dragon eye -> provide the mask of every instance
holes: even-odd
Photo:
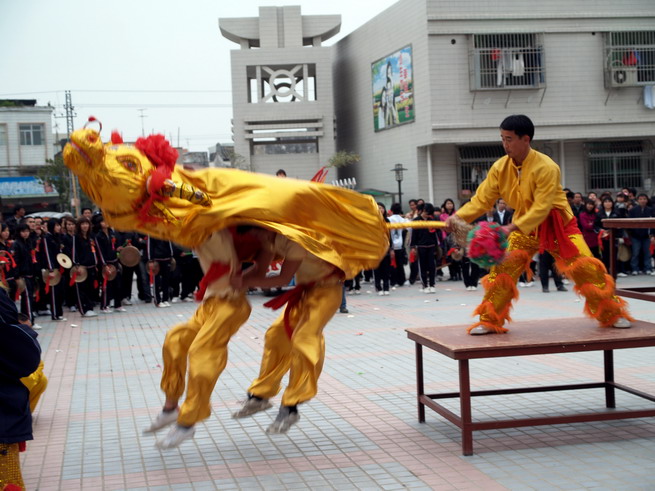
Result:
[[[137,159],[125,156],[122,156],[117,158],[117,159],[125,168],[131,172],[136,173],[141,173],[141,167],[140,163]]]

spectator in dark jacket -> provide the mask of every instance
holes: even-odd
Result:
[[[584,209],[578,214],[578,221],[580,230],[585,241],[592,253],[598,260],[600,258],[598,243],[598,232],[595,227],[596,221],[596,213],[595,203],[592,199],[586,198],[584,202]]]
[[[33,439],[32,430],[32,418],[30,408],[30,394],[28,388],[21,382],[21,378],[29,376],[39,367],[41,351],[36,338],[36,334],[27,327],[18,324],[16,309],[5,290],[0,288],[0,399],[2,403],[0,407],[0,486],[3,487],[8,484],[14,484],[24,489],[19,460],[19,447],[25,442]]]
[[[420,275],[423,287],[421,291],[425,293],[435,293],[435,270],[436,266],[435,259],[435,254],[438,243],[437,231],[432,229],[413,229],[410,246],[415,250],[418,256]],[[433,220],[434,210],[434,206],[430,203],[425,203],[421,215],[412,221]]]
[[[156,306],[161,308],[170,307],[169,298],[170,300],[170,267],[174,252],[173,247],[171,242],[157,239],[148,236],[145,252],[145,259],[151,264],[157,263],[159,270],[154,277],[154,293]]]
[[[601,208],[596,215],[595,228],[600,231],[601,240],[600,244],[602,250],[600,251],[601,259],[606,267],[607,270],[610,271],[610,253],[609,230],[605,227],[603,225],[602,221],[606,219],[615,219],[620,218],[614,208],[614,201],[610,196],[606,196],[602,199]],[[619,240],[623,241],[622,237],[623,233],[622,229],[617,229],[615,232],[615,245],[617,246]],[[617,258],[617,248],[615,247],[614,259],[616,262]],[[626,276],[624,272],[620,272],[620,276]]]
[[[632,246],[632,255],[631,262],[633,275],[637,275],[640,268],[640,256],[643,255],[643,268],[640,270],[645,274],[655,274],[651,264],[650,241],[650,229],[642,228],[629,229]],[[644,193],[640,193],[637,198],[638,205],[630,209],[628,213],[628,218],[653,218],[653,210],[648,206],[649,200],[648,196]]]

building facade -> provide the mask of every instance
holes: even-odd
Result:
[[[46,164],[46,159],[52,159],[54,155],[54,146],[52,126],[53,107],[36,106],[36,100],[0,100],[0,176],[17,176],[34,175],[39,168]]]
[[[302,16],[298,6],[286,7],[261,7],[257,18],[219,18],[221,34],[241,47],[231,53],[233,104],[233,128],[234,150],[241,168],[272,174],[284,167],[289,177],[309,178],[335,154],[333,83],[333,47],[323,47],[322,43],[340,31],[340,16]]]
[[[653,105],[655,78],[655,5],[652,0],[594,1],[592,10],[584,0],[553,0],[548,2],[412,0],[401,0],[337,43],[334,66],[337,148],[360,153],[362,162],[342,170],[340,177],[355,177],[359,187],[394,190],[396,185],[392,170],[397,163],[404,165],[403,200],[419,196],[438,205],[447,197],[462,201],[472,195],[491,163],[504,154],[499,137],[499,123],[509,114],[527,114],[536,124],[534,147],[552,157],[561,166],[563,185],[579,192],[617,190],[627,185],[652,194],[655,190],[655,111]]]

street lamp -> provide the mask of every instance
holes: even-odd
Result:
[[[398,203],[402,204],[402,195],[401,184],[403,180],[403,171],[409,170],[401,166],[403,164],[397,163],[393,169],[390,170],[395,173],[395,179],[398,183]]]

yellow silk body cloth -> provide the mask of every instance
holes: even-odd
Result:
[[[78,176],[82,188],[101,209],[107,222],[118,230],[133,230],[193,248],[203,243],[212,232],[240,224],[266,227],[292,240],[309,252],[343,271],[347,278],[351,278],[362,269],[375,269],[389,246],[388,232],[374,199],[353,191],[325,184],[293,179],[284,179],[232,169],[208,169],[190,172],[176,165],[169,179],[180,189],[185,188],[187,199],[172,197],[155,203],[150,212],[154,222],[139,223],[137,211],[149,196],[146,190],[147,180],[155,168],[148,158],[135,147],[124,144],[117,145],[103,144],[97,131],[89,129],[74,131],[64,151],[65,164]]]
[[[33,413],[38,403],[48,384],[48,380],[44,373],[44,364],[41,360],[37,369],[27,377],[21,378],[21,381],[29,390],[30,411]]]
[[[289,381],[282,398],[282,405],[291,406],[310,400],[316,395],[325,355],[325,345],[323,330],[338,309],[341,302],[343,289],[341,274],[334,273],[334,268],[315,256],[307,253],[296,273],[296,280],[299,285],[307,285],[298,303],[284,307],[290,309],[289,318],[293,331],[290,338],[284,326],[284,311],[266,331],[264,351],[259,375],[249,388],[248,392],[258,397],[267,399],[275,396],[279,391],[283,377],[289,371]],[[275,241],[275,251],[289,259],[301,259],[299,248],[278,235]]]

